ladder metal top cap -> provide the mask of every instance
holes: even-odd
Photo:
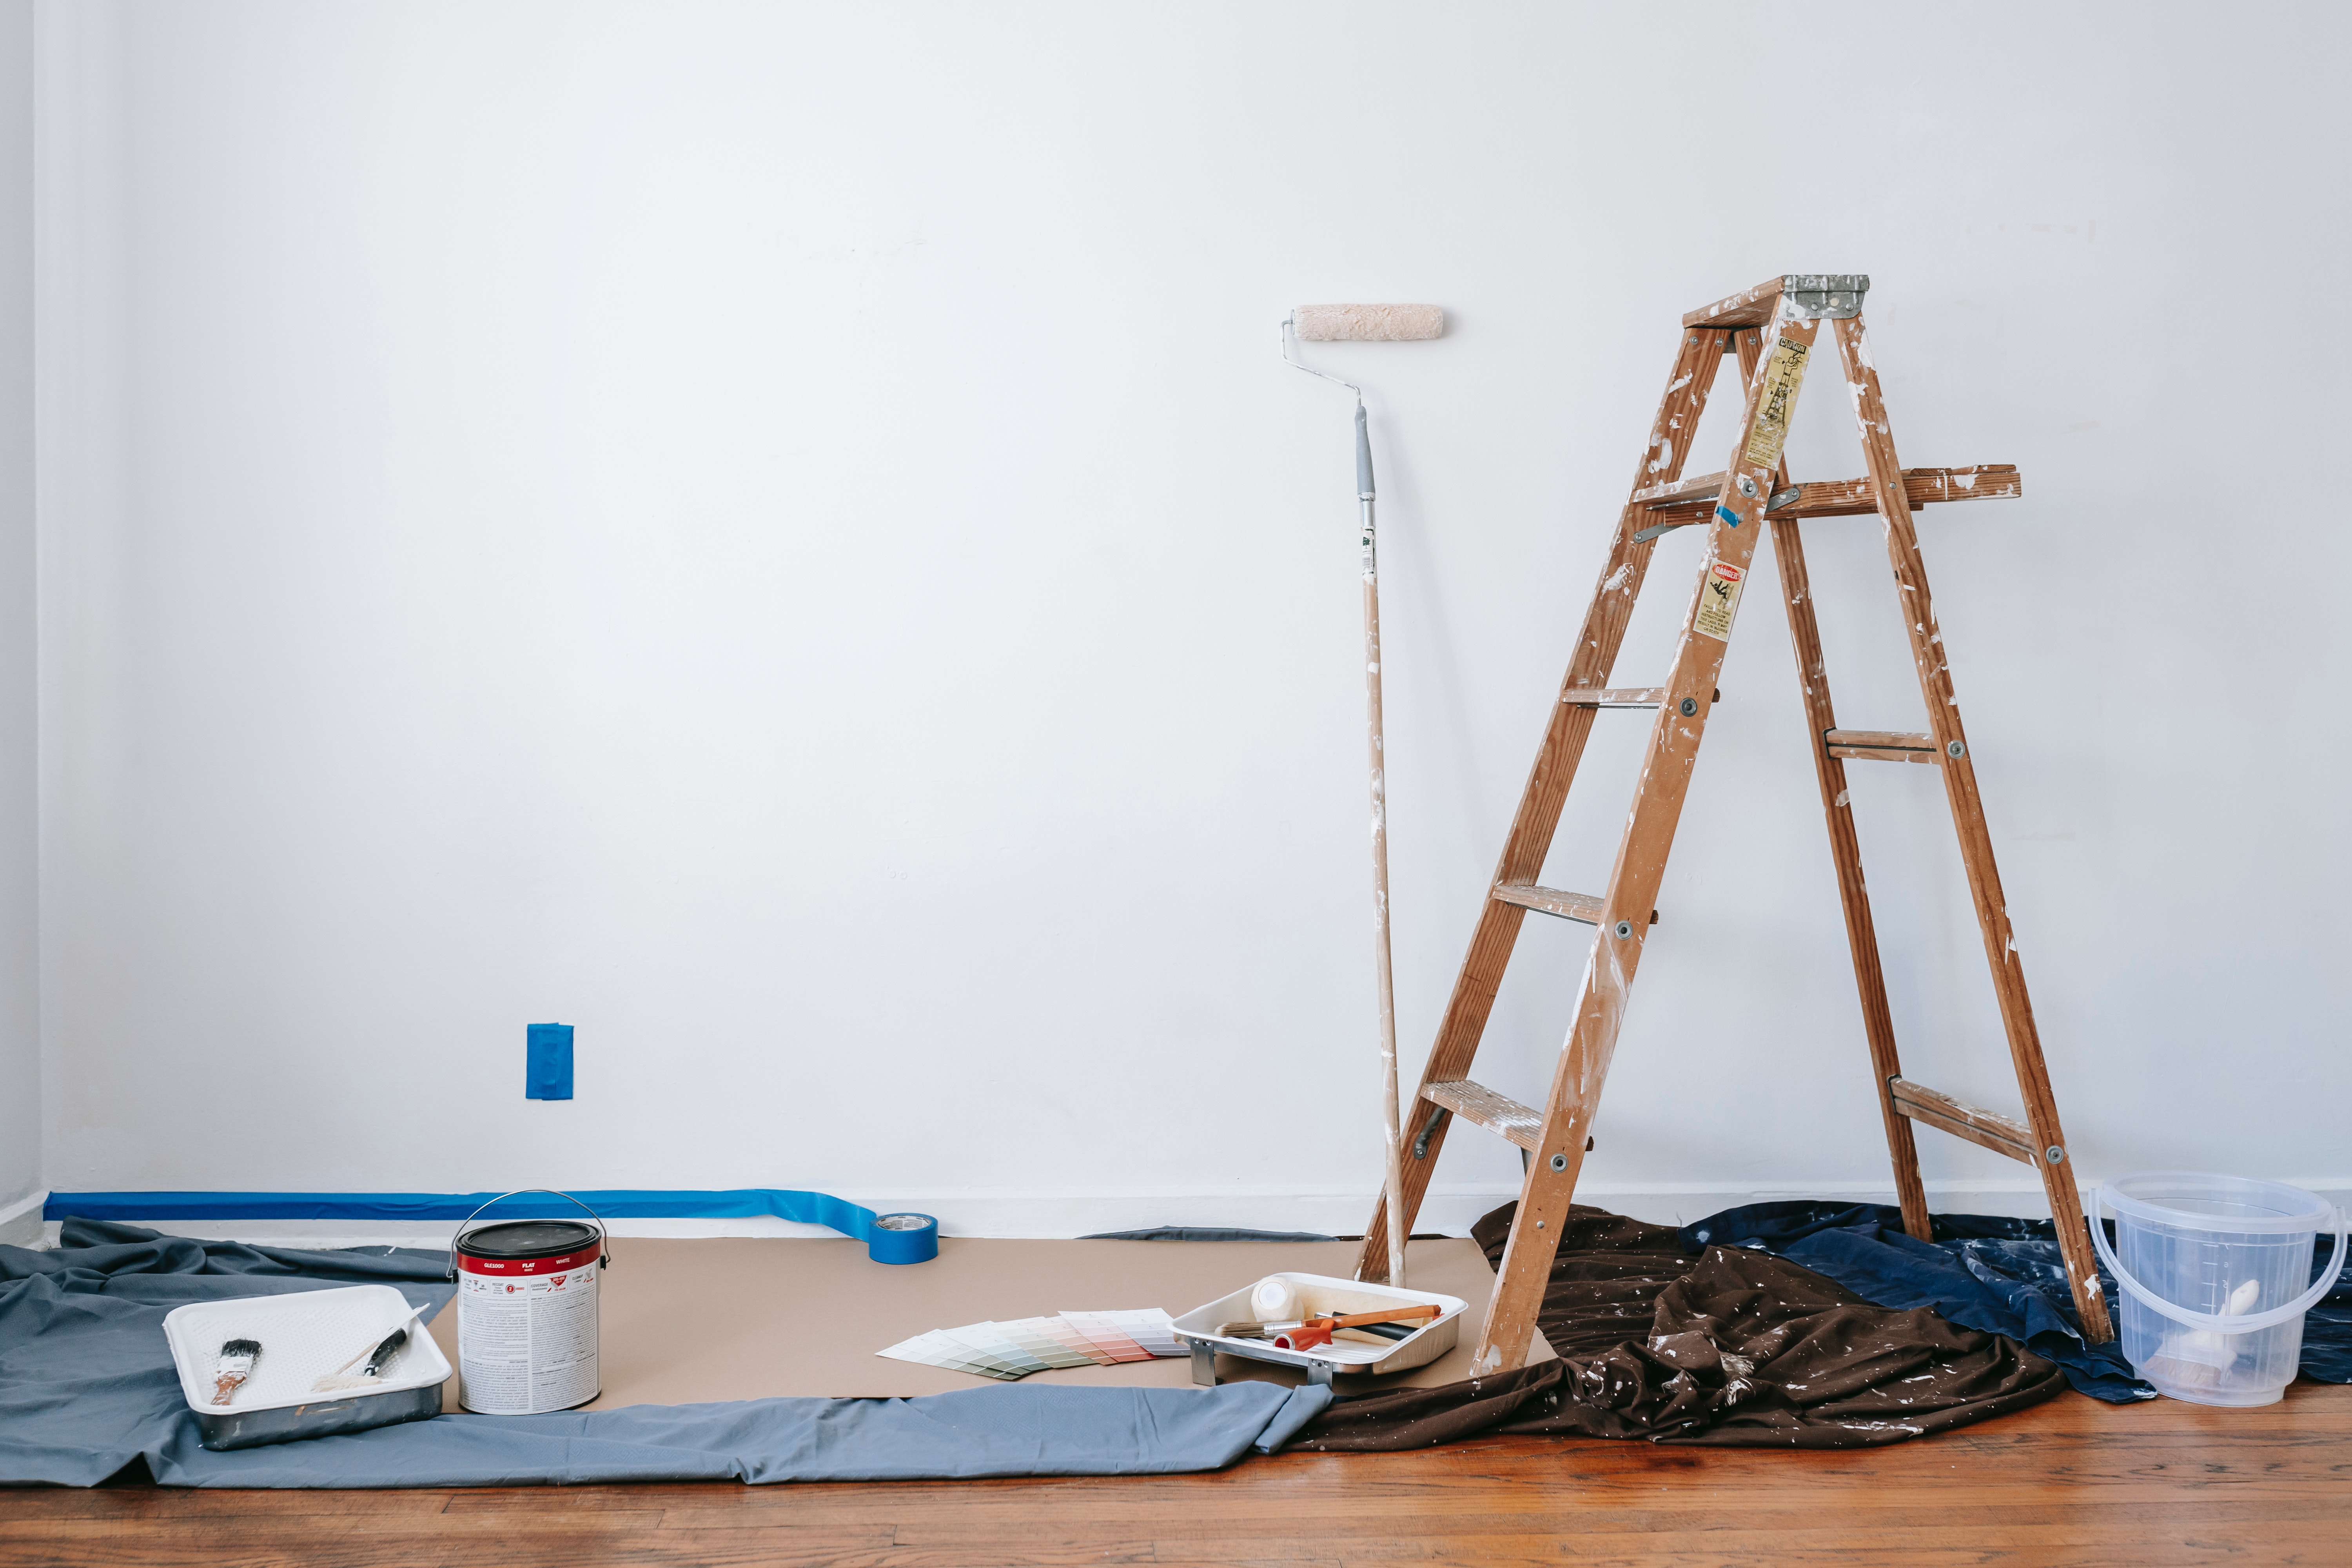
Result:
[[[1798,319],[1844,319],[1858,315],[1870,281],[1865,274],[1790,274],[1779,277],[1688,313],[1682,319],[1685,327],[1737,327],[1763,325],[1777,317],[1784,301]]]

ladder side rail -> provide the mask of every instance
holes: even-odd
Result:
[[[1434,1043],[1402,1125],[1404,1214],[1402,1232],[1411,1235],[1452,1118],[1426,1098],[1429,1084],[1466,1078],[1528,910],[1492,897],[1495,885],[1536,882],[1549,849],[1569,790],[1597,714],[1597,708],[1556,700]],[[1632,537],[1648,522],[1644,510],[1627,500],[1560,688],[1565,692],[1605,687],[1633,612],[1655,542]],[[1724,360],[1727,331],[1685,329],[1628,494],[1679,478],[1704,407]],[[1364,1281],[1387,1279],[1386,1195],[1381,1196],[1368,1225],[1354,1277]]]
[[[1877,1102],[1882,1112],[1899,1205],[1906,1232],[1916,1239],[1932,1240],[1932,1229],[1911,1121],[1892,1100],[1892,1085],[1901,1078],[1901,1068],[1843,764],[1822,742],[1837,726],[1797,516],[1774,513],[1769,521],[1773,552],[1800,678],[1801,692],[1854,971]],[[1759,333],[1741,332],[1738,346],[1744,379],[1752,379],[1762,353]],[[1772,489],[1777,495],[1792,485],[1784,458]]]
[[[2038,1164],[2086,1337],[2102,1343],[2113,1336],[2041,1044],[2013,937],[1989,833],[1879,384],[1859,314],[1832,323],[1839,354],[1853,393],[1855,415],[1932,733],[1937,743],[1947,793],[2027,1117],[2035,1137]]]
[[[1765,458],[1749,459],[1773,370],[1747,378],[1744,410],[1710,533],[1678,640],[1666,705],[1660,708],[1603,902],[1602,919],[1580,982],[1574,1016],[1546,1099],[1544,1133],[1528,1171],[1471,1365],[1474,1377],[1518,1367],[1528,1354],[1562,1228],[1568,1219],[1593,1114],[1613,1050],[1697,752],[1731,629],[1728,618],[1718,619],[1717,567],[1731,565],[1743,584],[1762,529],[1769,482],[1779,468],[1779,442]],[[1809,358],[1820,321],[1809,319],[1782,320],[1769,329],[1801,360]],[[1774,401],[1774,415],[1782,432],[1795,403],[1796,385],[1785,385]]]

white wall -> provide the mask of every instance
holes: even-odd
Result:
[[[810,1185],[934,1208],[953,1229],[1050,1233],[1160,1221],[1358,1227],[1377,1163],[1347,398],[1279,364],[1274,324],[1301,300],[1433,300],[1452,316],[1444,342],[1316,351],[1369,384],[1384,484],[1398,986],[1411,1068],[1430,1039],[1687,309],[1781,270],[1860,270],[1904,460],[2021,464],[2027,500],[1929,513],[1922,526],[2014,917],[2080,1173],[2181,1164],[2347,1186],[2343,521],[2326,497],[2347,421],[2332,313],[2348,235],[2331,189],[2341,10],[2110,7],[1752,7],[317,5],[56,5],[44,240],[44,598],[49,1185],[58,1189]],[[1686,1218],[1753,1194],[1890,1190],[1786,633],[1769,587],[1747,603],[1588,1170],[1596,1199]],[[1994,1107],[2016,1103],[1935,772],[1856,764],[1855,788],[1906,1062],[1913,1077]],[[1809,525],[1839,711],[1857,728],[1920,721],[1876,529]],[[1564,1027],[1585,931],[1531,920],[1481,1075],[1534,1099]],[[1548,880],[1596,888],[1612,849],[1643,720],[1605,716]],[[2032,1208],[2028,1172],[1930,1133],[1924,1159],[1940,1201]],[[1451,1143],[1432,1221],[1456,1226],[1517,1188],[1516,1156],[1467,1132]],[[1843,396],[1817,370],[1790,453],[1801,478],[1860,473]],[[522,1100],[523,1026],[578,1026],[580,1099]],[[1656,598],[1633,629],[1618,679],[1654,679],[1682,606]],[[1698,544],[1664,544],[1652,582],[1680,595]],[[1692,471],[1729,442],[1720,403]]]
[[[34,410],[34,19],[31,0],[0,0],[0,1243],[23,1242],[37,1228],[42,1186],[37,825]]]

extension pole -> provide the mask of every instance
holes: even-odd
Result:
[[[1386,838],[1385,771],[1375,528],[1375,497],[1367,416],[1360,385],[1293,358],[1294,341],[1411,342],[1438,338],[1444,331],[1444,314],[1436,306],[1417,304],[1301,305],[1283,323],[1283,358],[1292,366],[1348,389],[1356,395],[1355,446],[1361,534],[1379,1051],[1383,1073],[1383,1134],[1388,1284],[1402,1288],[1406,1279],[1405,1250],[1410,1229],[1404,1190],[1392,977]],[[1367,1279],[1364,1261],[1360,1259],[1356,1279]],[[1376,1244],[1368,1236],[1366,1252]]]
[[[1383,1124],[1389,1285],[1398,1289],[1405,1286],[1405,1231],[1396,1037],[1389,911],[1384,757],[1374,491],[1366,410],[1360,401],[1355,418],[1357,466],[1360,508],[1374,921],[1379,1046],[1384,1081]]]

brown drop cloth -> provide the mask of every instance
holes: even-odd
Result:
[[[1730,1446],[1843,1447],[1890,1443],[2024,1408],[2053,1396],[2066,1386],[2059,1368],[2005,1337],[1958,1328],[1927,1309],[1895,1311],[1872,1305],[1825,1278],[1785,1260],[1747,1248],[1711,1247],[1696,1258],[1682,1251],[1677,1231],[1579,1205],[1573,1210],[1547,1288],[1538,1324],[1560,1359],[1467,1382],[1340,1399],[1307,1426],[1291,1449],[1388,1452],[1497,1434],[1603,1436]],[[1498,1268],[1515,1204],[1482,1218],[1472,1233]]]

